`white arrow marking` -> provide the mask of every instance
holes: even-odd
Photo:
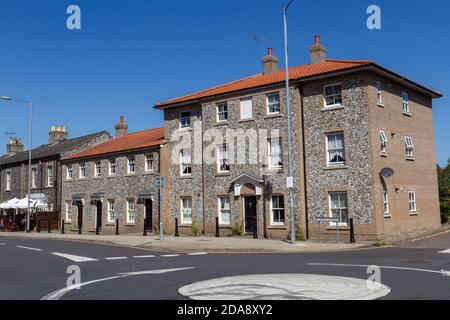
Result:
[[[450,277],[450,271],[442,270],[441,271],[444,276]]]
[[[65,258],[74,262],[86,262],[97,261],[99,260],[87,257],[72,255],[68,254],[58,253],[52,253],[52,255],[53,255]]]
[[[432,270],[413,268],[402,267],[390,266],[378,266],[379,268],[384,269],[404,270],[409,271],[414,271],[431,273],[435,273],[443,275],[443,271]],[[306,265],[315,266],[331,266],[344,267],[348,267],[367,268],[371,266],[367,265],[349,264],[342,264],[322,263],[309,263]]]
[[[58,300],[71,291],[82,287],[101,282],[134,276],[138,275],[159,274],[194,269],[193,267],[188,267],[186,268],[170,269],[154,270],[138,272],[129,273],[125,274],[119,274],[116,276],[95,280],[75,285],[64,288],[53,292],[40,299],[43,300]]]
[[[20,248],[33,251],[37,251],[40,252],[44,250],[36,248],[21,246],[17,246],[17,248]]]
[[[449,250],[445,250],[438,253],[445,254],[450,254],[450,249],[447,249]]]

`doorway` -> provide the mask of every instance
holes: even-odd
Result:
[[[97,227],[100,232],[102,228],[102,201],[97,201],[96,206],[96,229]]]
[[[146,228],[147,230],[152,231],[153,229],[153,201],[150,199],[145,199],[145,210]]]
[[[83,224],[83,204],[80,200],[77,204],[78,213],[77,214],[77,218],[78,228],[80,232],[81,232]]]
[[[257,231],[257,197],[255,196],[247,196],[245,197],[244,198],[244,207],[245,233],[254,235]]]

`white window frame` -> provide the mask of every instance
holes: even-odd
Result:
[[[192,197],[182,197],[180,200],[180,208],[181,224],[184,225],[192,225],[193,221],[192,216]],[[190,208],[185,208],[184,205],[184,200],[186,200],[190,201]],[[185,219],[185,213],[189,213],[190,217],[190,221],[189,219]]]
[[[73,180],[74,177],[73,172],[73,165],[71,164],[66,166],[66,180]]]
[[[268,155],[269,169],[279,169],[283,168],[283,153],[282,142],[281,138],[272,138],[268,140]],[[280,150],[280,154],[275,156],[279,156],[279,161],[280,159],[281,164],[273,165],[272,145],[273,141],[278,141],[279,146]]]
[[[135,156],[131,156],[127,158],[127,174],[136,174],[136,158]],[[133,170],[130,169],[133,168]]]
[[[110,224],[115,222],[115,200],[111,199],[110,198],[107,202],[107,222]],[[127,205],[128,207],[128,202]],[[112,217],[113,219],[110,218]]]
[[[339,211],[345,210],[347,215],[347,220],[349,217],[349,212],[348,197],[348,193],[344,191],[342,192],[329,192],[328,199],[329,197],[329,215],[330,217],[334,217],[333,213],[332,200],[332,195],[338,195],[340,196],[345,195],[346,203],[346,207],[340,207],[333,209],[336,210],[341,210]],[[341,221],[337,224],[340,226],[348,226],[348,219],[347,222],[341,222]],[[336,224],[334,223],[330,223],[330,226],[334,226]],[[341,202],[340,198],[339,200],[339,204]],[[341,215],[339,215],[339,218],[341,218]]]
[[[286,208],[284,200],[286,200],[285,199],[284,195],[272,195],[270,198],[270,222],[271,226],[285,226],[286,218]],[[283,218],[284,216],[283,222],[275,222],[274,219],[274,212],[275,210],[279,211],[283,211]],[[282,197],[282,201],[281,202],[283,206],[282,208],[274,208],[274,197]]]
[[[217,103],[216,114],[216,119],[217,123],[227,123],[229,114],[228,111],[228,104],[227,102]],[[223,120],[220,119],[221,115],[226,115],[225,119]],[[219,110],[224,107],[226,109],[223,111]]]
[[[191,128],[191,116],[192,116],[190,111],[181,111],[179,114],[179,125],[180,129],[187,129]],[[188,114],[188,116],[183,116],[183,114]],[[187,120],[185,125],[184,123],[185,119],[186,121]]]
[[[390,213],[389,199],[389,195],[388,190],[383,190],[383,205],[384,215],[385,217],[389,217],[391,216]]]
[[[403,91],[402,94],[402,108],[404,113],[410,114],[409,96],[409,93],[405,91]]]
[[[326,148],[327,166],[341,166],[346,164],[346,144],[345,133],[343,132],[333,132],[335,133],[330,133],[326,134]],[[332,150],[336,153],[342,150],[343,159],[345,159],[343,161],[335,162],[331,162],[330,155],[331,151],[332,151],[329,147],[329,142],[330,142],[329,138],[332,136],[337,136],[340,135],[343,137],[343,145],[342,149],[334,149]]]
[[[135,224],[136,220],[136,204],[134,200],[132,199],[128,199],[127,202],[127,224]]]
[[[416,192],[414,191],[408,191],[408,198],[409,212],[412,214],[417,214],[417,203]]]
[[[145,155],[145,172],[154,172],[155,170],[155,155],[154,153],[150,153]],[[151,166],[150,164],[151,162]]]
[[[108,174],[109,176],[113,176],[116,175],[117,171],[117,163],[116,159],[111,159],[109,160],[108,169]]]
[[[65,201],[65,223],[71,223],[72,221],[72,214],[73,212],[72,201],[67,200],[69,201]]]
[[[414,156],[414,145],[413,138],[409,136],[405,136],[405,142],[406,152],[406,156],[409,158],[413,158]]]
[[[10,191],[11,189],[12,179],[12,175],[11,171],[6,171],[6,182],[5,191]]]
[[[182,149],[181,148],[179,157],[180,159],[180,176],[191,176],[192,174],[192,156],[191,149]],[[184,162],[184,152],[189,152],[190,157],[189,162]],[[190,168],[190,172],[186,173],[184,173],[184,169],[186,168],[186,169]]]
[[[229,173],[230,171],[230,165],[229,152],[229,148],[228,144],[225,143],[218,146],[217,147],[217,172],[220,173]],[[222,170],[222,160],[225,160],[228,167],[228,169],[226,170]],[[225,150],[224,152],[224,148],[225,146]]]
[[[341,83],[337,83],[335,84],[327,85],[323,87],[324,103],[324,108],[329,108],[342,107],[343,105],[342,89],[342,85]],[[333,94],[329,95],[326,94],[326,89],[331,87],[332,89],[333,87]],[[327,98],[333,98],[333,104],[328,105],[327,100]],[[335,88],[339,86],[340,88],[340,92],[338,93],[335,92]],[[340,103],[336,102],[340,100],[341,101]]]
[[[95,161],[94,164],[94,176],[97,177],[101,177],[102,175],[101,161]]]
[[[85,179],[86,177],[86,163],[80,163],[79,168],[79,179]]]
[[[48,165],[47,168],[47,187],[49,187],[49,188],[54,186],[54,180],[53,182],[54,176],[54,167],[52,165]]]
[[[32,189],[36,189],[37,187],[37,175],[38,171],[36,167],[34,167],[33,169],[32,167],[31,178],[31,187]]]
[[[253,98],[251,97],[247,98],[244,98],[240,100],[239,109],[240,120],[246,121],[244,120],[250,120],[254,119],[254,113]],[[248,102],[250,103],[251,113],[249,117],[243,117],[243,106]]]
[[[385,154],[386,153],[387,145],[388,140],[386,135],[384,131],[385,130],[380,130],[380,137],[379,135],[380,141],[380,149],[381,153]]]
[[[230,197],[228,196],[219,196],[218,199],[218,210],[219,224],[222,225],[231,225],[231,204]],[[222,203],[228,203],[228,208],[224,208],[222,207]],[[224,220],[224,215],[228,216],[228,220]],[[226,200],[223,202],[221,201]]]
[[[376,83],[376,88],[377,100],[377,104],[382,106],[383,105],[382,88],[382,83],[379,79]]]
[[[268,115],[277,115],[281,113],[281,100],[280,93],[276,92],[276,93],[267,94],[266,96],[267,114]],[[270,103],[270,97],[274,97],[272,96],[277,96],[278,98],[278,102],[276,103]],[[271,110],[270,110],[272,105],[276,106],[277,104],[278,108],[278,111],[271,112]]]

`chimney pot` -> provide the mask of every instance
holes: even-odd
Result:
[[[268,56],[272,56],[273,54],[273,49],[272,48],[268,48]]]
[[[124,124],[124,116],[120,116],[120,124]]]
[[[316,45],[320,44],[320,35],[315,35],[314,40],[314,41]]]

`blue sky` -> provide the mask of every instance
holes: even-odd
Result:
[[[71,137],[107,129],[112,133],[120,115],[124,115],[132,131],[140,130],[162,125],[162,112],[152,109],[153,103],[261,72],[260,59],[263,47],[273,46],[275,55],[282,57],[283,39],[281,9],[285,0],[192,0],[188,1],[108,0],[1,0],[0,5],[0,94],[33,100],[36,108],[34,138],[34,145],[46,143],[50,124],[67,125]],[[438,162],[444,164],[450,155],[450,24],[448,20],[450,0],[413,1],[349,0],[344,1],[318,0],[296,0],[290,11],[290,61],[292,65],[308,63],[308,46],[312,43],[314,34],[319,33],[328,49],[328,57],[347,59],[371,59],[416,81],[444,93],[445,97],[434,102],[434,112]],[[27,143],[27,109],[19,104],[0,103],[0,147],[4,148],[8,139],[4,132],[14,132]],[[66,27],[66,8],[72,4],[80,5],[82,12],[82,31],[69,31]],[[366,9],[371,4],[380,5],[382,12],[382,28],[379,32],[366,29]],[[265,43],[251,40],[254,35],[270,37]]]

